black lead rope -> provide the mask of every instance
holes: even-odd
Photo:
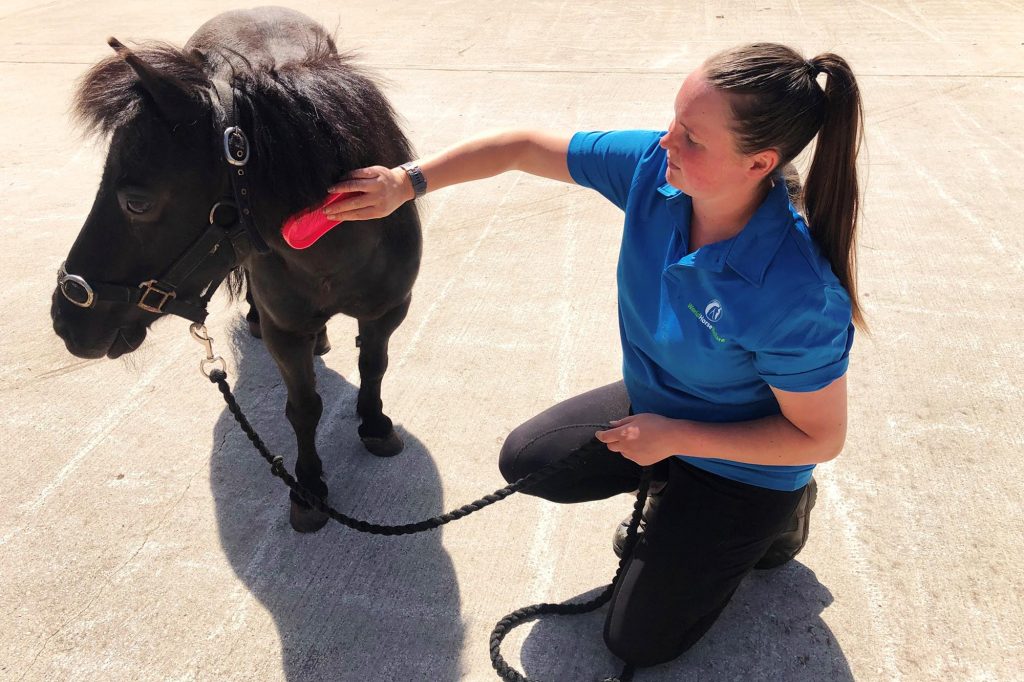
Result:
[[[578,466],[586,455],[586,450],[580,450],[561,460],[548,465],[482,498],[444,514],[415,523],[400,525],[379,525],[350,517],[336,510],[318,496],[304,488],[287,470],[280,455],[273,455],[246,418],[227,384],[227,375],[223,370],[215,369],[207,374],[211,382],[217,385],[230,411],[258,452],[270,465],[272,474],[280,479],[307,504],[345,526],[360,532],[388,536],[413,534],[436,528],[474,513],[523,489]],[[582,614],[598,609],[609,601],[637,539],[637,533],[650,482],[650,467],[644,467],[642,473],[639,488],[627,534],[626,545],[613,580],[598,597],[585,602],[560,604],[543,603],[525,607],[507,615],[497,624],[490,637],[490,655],[493,667],[501,678],[509,682],[531,682],[503,660],[500,651],[501,642],[513,628],[528,620],[545,614],[566,615]],[[523,450],[540,438],[562,430],[584,427],[605,428],[606,424],[574,424],[556,428],[541,434],[523,446]],[[607,678],[602,682],[630,682],[633,677],[633,666],[627,663],[619,677]]]
[[[605,604],[610,600],[619,581],[628,558],[631,554],[637,540],[638,529],[647,496],[651,478],[651,467],[643,467],[638,491],[627,533],[626,543],[613,580],[598,596],[586,602],[557,604],[553,603],[542,603],[524,607],[507,615],[495,626],[490,638],[490,654],[492,665],[500,677],[507,682],[531,682],[528,678],[518,672],[504,660],[500,653],[500,645],[507,634],[514,628],[526,621],[546,614],[563,615],[576,615],[594,611]],[[602,682],[629,682],[633,679],[634,667],[627,663],[618,677],[605,678]]]

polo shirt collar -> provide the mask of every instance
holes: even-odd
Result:
[[[754,285],[761,286],[767,269],[788,233],[792,220],[792,215],[787,187],[781,176],[776,175],[772,177],[773,185],[765,199],[740,233],[732,238],[733,244],[725,260],[731,268]]]
[[[788,231],[792,216],[787,188],[781,176],[773,176],[773,185],[765,199],[740,233],[727,240],[710,244],[682,258],[677,264],[720,272],[726,263],[737,273],[756,286],[761,286],[768,266],[772,261]],[[679,189],[666,182],[657,189],[658,193],[665,197],[667,204],[674,204],[691,199]],[[688,252],[689,232],[689,210],[680,227],[682,242]]]

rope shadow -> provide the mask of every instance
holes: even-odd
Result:
[[[839,643],[820,615],[833,600],[832,595],[810,569],[796,561],[774,570],[752,572],[740,585],[729,604],[707,634],[691,649],[675,660],[658,666],[637,669],[634,679],[638,682],[753,679],[792,682],[852,682],[854,678]],[[531,680],[593,680],[621,663],[605,647],[602,635],[607,608],[575,618],[544,617],[538,621],[523,643],[520,656],[525,673]],[[571,599],[580,602],[597,594],[595,590]]]
[[[288,489],[276,479],[225,408],[215,425],[210,477],[222,547],[240,581],[273,616],[281,642],[283,672],[288,680],[458,680],[464,636],[459,591],[452,563],[437,530],[399,539],[360,534],[334,523],[311,535],[296,534],[288,524]],[[441,513],[441,479],[429,451],[415,436],[398,428],[406,449],[394,459],[380,459],[366,452],[358,437],[355,410],[357,387],[316,359],[317,384],[326,409],[316,437],[332,504],[352,515],[382,523],[398,523]],[[264,347],[238,323],[231,331],[238,374],[233,389],[249,418],[273,453],[283,455],[288,469],[295,470],[295,436],[284,414],[286,393],[276,367]]]

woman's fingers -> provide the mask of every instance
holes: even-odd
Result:
[[[382,217],[382,213],[371,208],[372,209],[361,209],[345,212],[342,216],[338,217],[328,216],[332,219],[342,222],[351,222],[365,220],[370,220]]]
[[[382,166],[372,166],[370,167],[356,169],[345,175],[342,180],[329,188],[329,192],[334,193],[364,191],[373,186],[374,180],[379,179],[382,173],[386,173],[387,169]]]
[[[329,219],[341,221],[378,219],[389,215],[411,197],[407,196],[401,180],[406,177],[403,171],[398,171],[401,175],[397,177],[395,172],[381,165],[353,170],[340,181],[329,188],[330,193],[350,192],[357,195],[341,199],[325,207],[323,212]]]
[[[380,192],[375,187],[366,191],[344,198],[330,204],[323,209],[325,215],[329,218],[339,220],[349,220],[354,219],[352,212],[363,209],[380,209],[384,200]],[[387,213],[381,209],[380,214],[372,217],[381,217]]]
[[[361,193],[346,197],[332,203],[325,207],[324,212],[326,213],[333,212],[342,213],[353,210],[369,207],[377,204],[380,200],[371,193]]]
[[[349,192],[365,192],[370,190],[377,186],[375,179],[345,179],[328,188],[328,193],[335,194]]]
[[[324,213],[329,219],[341,221],[363,220],[382,217],[387,214],[374,204],[364,204],[360,205],[337,208],[333,205],[325,209]]]

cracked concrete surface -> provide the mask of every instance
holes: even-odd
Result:
[[[664,126],[681,77],[717,49],[752,40],[785,41],[809,54],[831,50],[849,59],[860,79],[866,110],[865,196],[859,282],[873,334],[857,337],[850,372],[851,427],[844,455],[818,470],[820,492],[809,545],[796,563],[747,579],[706,639],[678,661],[638,673],[636,680],[1017,680],[1024,669],[1021,445],[1024,408],[1017,337],[1024,328],[1024,240],[1016,218],[1024,208],[1024,6],[1017,2],[642,2],[448,2],[289,3],[323,22],[380,73],[417,149],[429,152],[486,128],[517,125],[566,130]],[[71,130],[68,109],[74,80],[106,52],[105,37],[183,41],[207,18],[238,3],[3,2],[0,8],[0,72],[4,86],[0,164],[0,303],[8,318],[0,333],[5,481],[0,493],[0,680],[490,680],[487,637],[500,617],[525,604],[590,596],[614,574],[610,532],[630,505],[628,497],[564,508],[518,495],[438,532],[385,540],[331,526],[311,537],[289,531],[285,493],[230,419],[216,390],[196,372],[200,351],[180,319],[160,322],[137,353],[124,361],[84,361],[69,356],[51,330],[47,312],[56,270],[91,206],[105,150]],[[615,379],[619,369],[613,281],[621,217],[615,208],[587,190],[511,174],[431,194],[424,203],[425,254],[410,316],[394,337],[383,399],[408,444],[400,458],[384,461],[367,456],[356,438],[354,321],[338,318],[329,323],[334,350],[316,364],[325,410],[318,436],[335,507],[381,523],[404,523],[449,510],[501,486],[495,459],[505,433],[551,403]],[[284,391],[263,347],[244,333],[238,307],[218,296],[209,326],[242,405],[271,448],[293,463],[294,439],[283,413]],[[619,668],[600,640],[601,613],[569,619],[546,618],[509,636],[504,655],[533,679],[594,680]]]

